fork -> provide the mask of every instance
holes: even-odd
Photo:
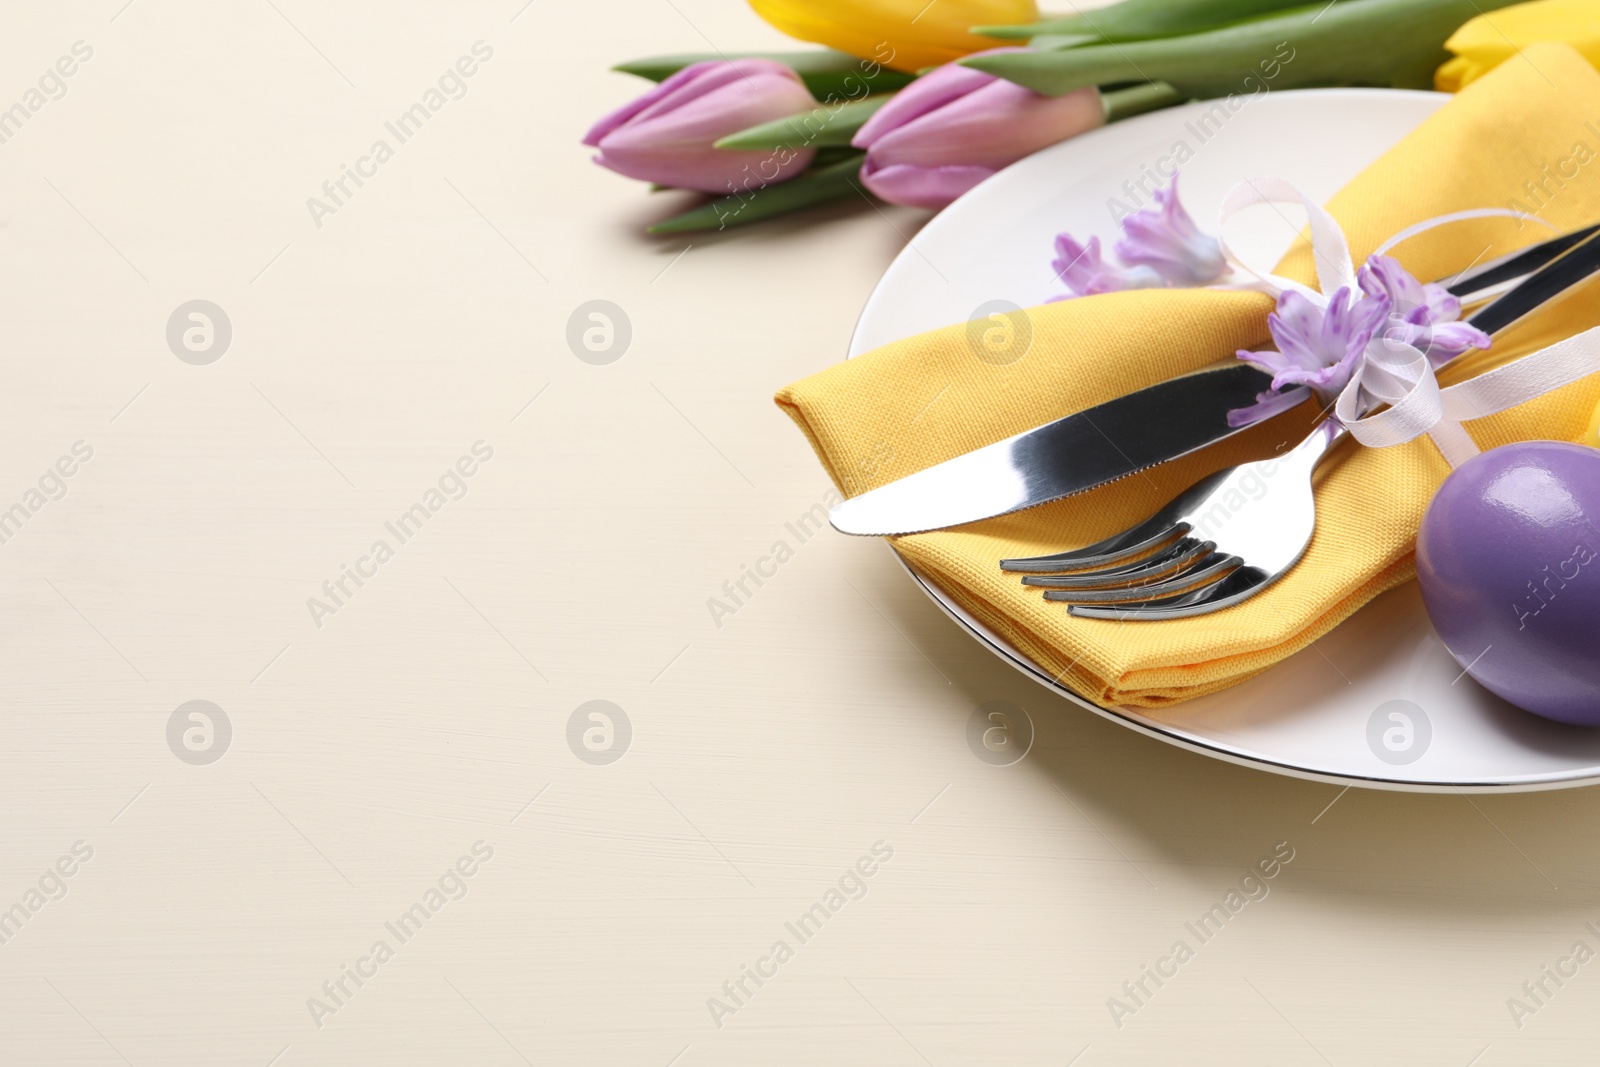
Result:
[[[1315,528],[1316,511],[1311,474],[1348,431],[1336,418],[1325,418],[1287,454],[1218,471],[1190,487],[1148,519],[1119,534],[1085,548],[1044,556],[1001,560],[1002,571],[1030,572],[1022,584],[1045,589],[1045,600],[1065,602],[1073,616],[1125,620],[1155,620],[1188,617],[1217,611],[1249,599],[1292,568],[1306,552]],[[1600,271],[1600,236],[1591,236],[1467,319],[1491,334],[1497,333]]]
[[[1045,600],[1068,602],[1071,615],[1095,618],[1165,619],[1204,614],[1245,600],[1293,567],[1309,544],[1316,521],[1310,474],[1348,430],[1334,418],[1322,421],[1300,444],[1283,456],[1224,469],[1196,483],[1143,523],[1088,548],[1041,557],[1001,560],[1002,570],[1042,572],[1074,571],[1060,576],[1032,574],[1022,579],[1023,585],[1043,587]]]

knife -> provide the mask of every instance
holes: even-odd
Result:
[[[830,512],[831,525],[843,533],[864,536],[891,536],[940,529],[1002,515],[1081,493],[1155,465],[1185,456],[1242,430],[1228,425],[1227,412],[1253,404],[1258,394],[1270,387],[1271,375],[1237,360],[1227,360],[1128,394],[961,455],[844,501]],[[1445,287],[1467,305],[1502,293],[1467,319],[1491,335],[1600,270],[1600,223],[1555,238],[1482,265],[1453,279]]]

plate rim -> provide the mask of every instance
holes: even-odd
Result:
[[[882,540],[911,579],[950,619],[991,652],[1040,685],[1099,716],[1141,734],[1194,753],[1281,776],[1347,787],[1410,793],[1505,793],[1552,791],[1600,784],[1600,766],[1487,781],[1449,782],[1398,777],[1355,775],[1299,765],[1195,735],[1171,724],[1146,718],[1129,707],[1105,708],[1093,702],[1057,680],[1027,656],[967,612],[932,579],[916,570],[886,538]],[[854,358],[864,324],[872,317],[883,295],[885,281],[907,257],[918,251],[911,246],[918,240],[949,225],[949,206],[927,222],[895,256],[866,299],[852,329],[847,348],[847,358]],[[1273,95],[1300,98],[1447,98],[1453,94],[1417,90],[1341,87],[1275,91]],[[1007,167],[973,188],[978,190],[1007,174]],[[1204,102],[1196,101],[1169,110],[1174,111],[1204,107]],[[1138,123],[1146,116],[1136,116],[1126,122]],[[970,190],[954,203],[958,204],[972,194]]]
[[[1542,776],[1511,777],[1495,781],[1455,782],[1353,775],[1316,770],[1234,748],[1184,732],[1171,724],[1149,719],[1128,708],[1106,708],[1096,704],[1055,680],[1029,658],[968,613],[929,578],[919,572],[890,545],[886,545],[896,561],[942,611],[990,651],[1034,681],[1103,718],[1176,747],[1238,765],[1303,780],[1359,788],[1412,793],[1484,793],[1541,792],[1600,784],[1600,772],[1580,777],[1566,771]]]

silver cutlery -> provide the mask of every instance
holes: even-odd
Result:
[[[844,534],[886,536],[945,528],[1013,512],[1083,492],[1160,463],[1179,458],[1238,432],[1226,422],[1228,410],[1249,406],[1270,383],[1269,375],[1231,358],[1188,375],[1162,382],[956,457],[847,500],[831,512],[831,523]],[[1467,306],[1497,296],[1599,231],[1596,224],[1477,266],[1452,279],[1446,287]]]
[[[1324,419],[1287,455],[1221,470],[1196,483],[1148,519],[1119,534],[1085,548],[1039,557],[1001,560],[1003,571],[1031,572],[1022,584],[1044,588],[1046,600],[1066,602],[1074,616],[1128,620],[1159,620],[1206,614],[1247,600],[1292,568],[1306,551],[1315,528],[1316,512],[1311,473],[1348,431],[1337,419]],[[1487,332],[1497,332],[1565,294],[1600,270],[1600,234],[1593,234],[1467,319]]]

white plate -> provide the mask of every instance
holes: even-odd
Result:
[[[1226,760],[1304,778],[1409,791],[1504,791],[1557,788],[1600,782],[1600,731],[1553,724],[1509,706],[1465,677],[1429,625],[1414,583],[1379,598],[1318,643],[1243,685],[1162,711],[1099,708],[1072,692],[968,614],[930,580],[912,572],[925,591],[978,639],[1036,680],[1100,715],[1171,743]],[[980,305],[998,298],[1033,307],[1061,290],[1049,266],[1056,232],[1115,237],[1110,198],[1129,199],[1123,183],[1170,158],[1181,141],[1193,154],[1182,167],[1184,202],[1204,227],[1213,221],[1223,194],[1242,177],[1277,175],[1323,201],[1447,101],[1445,94],[1331,88],[1278,93],[1252,100],[1217,129],[1198,125],[1209,106],[1197,104],[1142,116],[1046,149],[994,176],[934,218],[892,264],[867,302],[850,345],[851,357],[908,335],[968,319]],[[1295,224],[1269,211],[1254,211],[1230,225],[1230,237],[1248,261],[1271,264],[1295,236]]]

